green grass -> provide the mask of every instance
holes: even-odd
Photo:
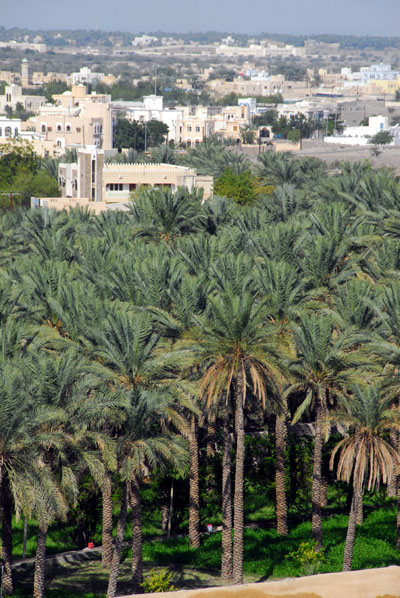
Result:
[[[311,537],[311,522],[303,522],[294,527],[287,538],[278,536],[274,529],[246,529],[244,535],[244,572],[257,575],[260,579],[290,577],[298,575],[298,571],[290,560],[285,558],[288,553],[296,550],[301,542],[308,542]],[[354,553],[353,569],[359,569],[388,566],[393,564],[400,565],[400,552],[395,548],[396,522],[395,508],[390,505],[367,514],[364,524],[358,528]],[[221,534],[217,533],[203,538],[201,547],[197,550],[189,548],[186,538],[174,539],[168,542],[156,542],[144,545],[144,559],[164,566],[181,565],[207,570],[217,570],[220,565],[220,552]],[[347,515],[333,515],[324,521],[323,530],[326,562],[321,565],[321,572],[341,571],[342,565],[345,539],[348,519]]]
[[[202,536],[200,549],[191,549],[186,538],[176,538],[169,541],[144,542],[143,553],[146,569],[156,566],[167,567],[175,571],[174,583],[178,588],[197,587],[203,585],[215,585],[219,582],[221,533]],[[293,526],[288,537],[278,537],[274,529],[250,528],[245,529],[244,538],[244,574],[248,581],[259,581],[267,579],[291,577],[299,575],[299,571],[291,560],[286,558],[289,553],[295,551],[301,542],[308,542],[311,538],[311,523],[307,521]],[[365,520],[363,525],[358,527],[355,545],[353,568],[358,569],[400,565],[400,552],[396,548],[396,509],[394,504],[387,504],[379,508],[375,507],[371,504],[365,511]],[[99,561],[88,561],[70,566],[59,566],[49,571],[47,576],[49,587],[45,598],[99,598],[104,596],[107,583],[107,574],[102,569]],[[341,571],[348,517],[342,514],[328,514],[323,523],[323,530],[326,561],[320,566],[320,572]],[[17,577],[17,590],[14,598],[27,598],[31,596],[32,572],[28,575],[20,573]],[[129,592],[130,565],[128,553],[122,568],[120,591]],[[60,540],[56,533],[53,537],[54,543]]]

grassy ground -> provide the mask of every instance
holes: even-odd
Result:
[[[186,538],[178,538],[167,541],[146,542],[144,546],[144,556],[146,571],[153,567],[167,567],[174,570],[173,584],[178,588],[186,588],[219,585],[220,551],[221,533],[210,534],[202,537],[202,546],[197,550],[190,549]],[[309,542],[311,535],[311,526],[308,520],[293,526],[287,538],[278,537],[266,520],[260,522],[265,528],[246,528],[245,533],[244,569],[246,581],[258,581],[299,575],[301,573],[292,561],[285,557],[291,552],[296,550],[301,542]],[[366,507],[364,524],[358,528],[354,556],[353,569],[360,569],[396,565],[400,565],[400,552],[395,549],[396,521],[395,506],[389,503],[377,509],[372,503]],[[78,564],[56,567],[47,573],[48,585],[47,598],[99,598],[105,595],[107,577],[97,560]],[[341,571],[347,522],[347,516],[327,512],[323,527],[326,560],[321,566],[320,572]],[[17,574],[18,593],[14,595],[19,598],[31,596],[31,574]],[[119,593],[129,593],[130,566],[128,553],[123,565],[120,578]]]

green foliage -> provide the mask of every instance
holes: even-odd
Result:
[[[318,573],[321,567],[321,564],[327,561],[323,550],[317,550],[317,543],[310,541],[308,542],[301,542],[297,550],[289,553],[286,557],[287,559],[291,559],[299,573],[298,574],[299,576],[308,575],[313,575]]]
[[[55,197],[59,196],[57,177],[56,173],[52,175],[41,169],[41,162],[37,157],[30,144],[25,141],[18,139],[11,139],[2,146],[2,153],[0,157],[0,201],[0,207],[4,208],[9,207],[9,192],[14,192],[13,205],[29,205],[31,196],[41,197],[39,196]]]
[[[273,125],[276,120],[277,120],[277,116],[278,114],[276,110],[271,109],[259,115],[254,116],[252,121],[254,126],[268,126]]]
[[[289,138],[289,135],[296,131],[297,138],[308,138],[317,127],[316,122],[311,118],[307,118],[301,113],[294,115],[290,115],[290,117],[282,116],[272,125],[272,132],[283,138]]]
[[[143,589],[145,593],[157,593],[175,591],[176,589],[171,581],[172,571],[165,569],[158,570],[152,569],[149,574],[144,580],[142,584]]]
[[[371,138],[370,142],[375,145],[383,145],[391,143],[393,139],[393,137],[389,131],[381,131],[377,133]]]
[[[138,151],[142,151],[146,148],[157,146],[165,142],[166,136],[168,133],[168,127],[160,121],[155,120],[151,120],[146,123],[140,123],[136,121],[129,121],[123,118],[119,118],[115,124],[114,133],[114,146],[118,148],[132,148]]]
[[[226,169],[221,176],[216,179],[214,183],[214,193],[222,197],[226,197],[229,199],[233,199],[238,204],[247,206],[254,202],[257,197],[258,185],[256,179],[251,175],[250,171],[245,171],[239,174],[234,174],[232,170]]]

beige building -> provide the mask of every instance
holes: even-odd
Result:
[[[106,94],[87,93],[86,87],[82,85],[72,86],[72,91],[67,91],[62,94],[53,95],[56,105],[48,105],[41,108],[38,115],[29,120],[26,127],[34,126],[37,133],[43,134],[46,140],[61,148],[79,145],[91,145],[107,150],[112,148],[112,116],[110,96]]]
[[[3,111],[7,105],[15,109],[17,103],[21,103],[26,111],[38,112],[39,109],[46,104],[46,98],[43,96],[31,95],[26,95],[22,93],[22,86],[14,84],[5,86],[5,94],[0,97],[0,111]]]
[[[231,138],[240,140],[240,130],[250,124],[250,110],[248,106],[241,106],[215,107],[196,106],[182,107],[182,117],[177,119],[175,125],[175,139],[177,143],[183,143],[189,146],[199,145],[204,139],[216,134],[225,139]]]
[[[38,115],[32,118],[25,123],[25,127],[34,127],[36,132],[43,134],[45,140],[64,150],[67,147],[78,145],[93,145],[99,148],[102,148],[103,125],[103,121],[101,117],[94,118],[86,116],[79,108],[74,110],[68,109],[63,107],[45,106],[40,110]]]
[[[185,187],[189,189],[203,189],[205,200],[211,196],[213,181],[212,177],[198,176],[196,170],[186,167],[167,164],[104,164],[104,152],[95,148],[86,148],[78,151],[78,163],[59,165],[59,184],[62,198],[67,199],[87,198],[91,201],[122,205],[131,198],[131,194],[140,188],[147,187],[164,187],[175,191],[180,187]]]

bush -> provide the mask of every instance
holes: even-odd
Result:
[[[171,582],[172,572],[164,568],[158,571],[154,569],[151,570],[148,577],[146,577],[142,584],[143,589],[145,593],[157,593],[173,591],[176,589]]]
[[[388,144],[392,142],[393,138],[389,131],[380,131],[371,138],[371,143],[375,145],[381,145]]]
[[[326,559],[323,549],[318,551],[316,542],[309,541],[300,543],[298,549],[288,554],[286,558],[291,559],[299,571],[299,575],[313,575],[318,573],[321,565]]]

